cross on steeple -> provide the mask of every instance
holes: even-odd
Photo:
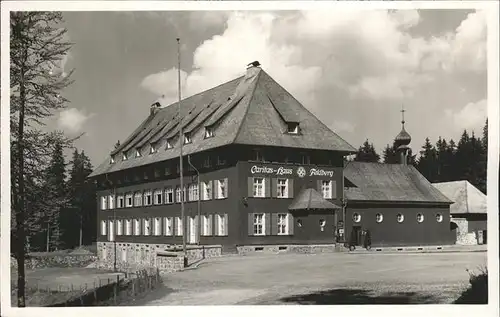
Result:
[[[404,128],[405,121],[404,118],[404,113],[406,110],[404,109],[404,105],[402,105],[402,111],[401,109],[402,116],[402,120],[401,122]]]

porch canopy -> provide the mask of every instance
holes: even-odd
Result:
[[[288,208],[290,211],[309,210],[327,210],[340,209],[342,208],[324,199],[322,195],[313,188],[304,188],[300,192],[292,202]]]

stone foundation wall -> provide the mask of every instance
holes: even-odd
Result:
[[[182,246],[174,246],[167,244],[120,243],[116,242],[116,267],[122,271],[130,271],[145,268],[157,267],[164,271],[176,271],[182,269],[184,261],[183,257]],[[187,254],[188,266],[204,258],[208,258],[220,256],[222,248],[220,245],[211,245],[209,246],[187,246]],[[113,268],[115,260],[115,244],[112,242],[98,242],[97,245],[98,262],[97,266],[103,268]]]
[[[475,232],[469,233],[468,230],[468,223],[467,219],[463,218],[452,218],[452,221],[456,223],[458,227],[457,230],[457,235],[456,244],[459,245],[477,245],[477,239],[476,234]]]
[[[35,256],[30,256],[25,259],[25,269],[36,269],[54,267],[85,267],[90,264],[97,260],[97,256],[89,254],[91,255],[57,255]],[[11,268],[17,268],[17,262],[15,258],[11,257]]]
[[[267,254],[286,253],[284,252],[293,253],[308,254],[321,253],[340,252],[346,250],[342,246],[333,244],[326,245],[266,245],[244,246],[237,246],[238,254],[242,255],[249,254]]]

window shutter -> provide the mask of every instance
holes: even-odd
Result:
[[[216,214],[212,217],[214,217],[213,235],[216,236],[220,235],[219,234],[218,229],[218,223],[219,219],[218,214]]]
[[[271,216],[271,235],[277,235],[278,233],[278,214],[276,213],[272,213]]]
[[[253,226],[253,222],[254,214],[253,213],[249,213],[248,216],[248,234],[249,236],[253,236],[254,234]]]
[[[248,177],[248,197],[253,197],[253,177]]]
[[[293,198],[293,196],[294,192],[293,179],[288,179],[288,198]]]
[[[228,214],[226,214],[228,213],[224,214],[224,230],[223,235],[226,236],[228,235]]]
[[[265,219],[265,235],[270,235],[271,233],[271,214],[269,213],[267,213],[264,215]]]
[[[337,182],[334,180],[333,179],[331,183],[332,185],[332,199],[336,199],[337,197]]]
[[[218,199],[219,197],[218,193],[219,189],[219,180],[215,180],[214,182],[213,180],[213,191],[214,199]]]
[[[277,178],[272,178],[271,181],[271,197],[273,197],[273,198],[277,197]]]
[[[226,194],[224,198],[230,197],[229,196],[229,189],[228,182],[228,178],[224,178],[224,181]]]
[[[270,191],[271,187],[271,183],[270,178],[266,178],[265,177],[264,182],[265,197],[271,197],[271,193]]]
[[[294,233],[294,218],[292,214],[290,212],[288,215],[288,233],[289,235],[293,235]]]

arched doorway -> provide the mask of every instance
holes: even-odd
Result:
[[[458,226],[455,222],[451,221],[450,224],[450,234],[453,239],[454,243],[455,245],[457,241],[457,236]]]

